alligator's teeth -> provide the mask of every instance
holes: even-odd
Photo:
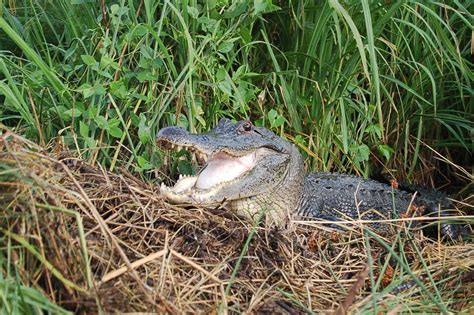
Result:
[[[200,162],[204,163],[207,162],[208,158],[208,155],[207,154],[203,152],[199,152],[198,155],[198,159],[199,157]]]
[[[195,155],[197,155],[197,158],[199,162],[202,162],[203,160],[203,156],[201,152],[199,152]]]
[[[179,180],[183,178],[183,174],[179,174]]]
[[[177,146],[175,144],[171,143],[171,149],[173,149]]]

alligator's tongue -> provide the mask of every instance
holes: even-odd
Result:
[[[218,153],[210,158],[206,166],[199,175],[197,182],[195,187],[199,189],[209,189],[217,184],[235,179],[255,166],[255,159],[256,155],[255,153],[251,153],[242,157],[233,157],[224,153]]]

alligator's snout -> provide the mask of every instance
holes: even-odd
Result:
[[[156,139],[158,141],[166,139],[171,137],[175,137],[184,136],[188,134],[188,132],[184,129],[180,127],[176,127],[172,126],[173,127],[166,127],[161,129],[158,133]]]

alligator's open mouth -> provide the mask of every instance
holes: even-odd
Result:
[[[198,173],[192,176],[181,176],[173,187],[168,187],[163,183],[160,190],[162,197],[171,203],[211,205],[227,202],[235,203],[239,200],[249,207],[252,197],[264,194],[280,184],[287,174],[290,157],[279,144],[273,133],[268,133],[263,129],[258,129],[246,121],[234,125],[228,120],[222,119],[214,129],[206,133],[198,134],[190,133],[181,127],[165,127],[158,132],[156,140],[164,149],[171,149],[186,150],[194,155],[197,161],[203,164]]]
[[[184,149],[193,153],[198,161],[203,165],[200,171],[195,176],[179,175],[179,179],[173,187],[169,187],[162,183],[161,188],[162,191],[171,191],[175,193],[183,192],[191,190],[207,191],[220,186],[237,180],[243,177],[253,169],[261,156],[267,154],[268,149],[262,148],[251,151],[241,156],[237,156],[225,150],[221,150],[216,152],[207,153],[193,146],[179,146],[167,141],[161,141],[161,144],[165,147],[179,150]]]

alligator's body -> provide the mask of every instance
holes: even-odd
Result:
[[[265,128],[253,126],[249,121],[243,121],[233,124],[227,119],[222,119],[216,128],[207,133],[199,134],[192,134],[179,127],[168,127],[159,131],[157,138],[158,142],[173,147],[177,146],[193,151],[207,163],[197,175],[181,178],[174,187],[168,187],[162,184],[161,191],[164,197],[174,203],[209,205],[226,203],[228,208],[247,217],[254,219],[263,211],[266,224],[282,225],[291,217],[296,217],[334,221],[355,219],[372,220],[388,219],[398,217],[414,206],[426,208],[430,212],[435,212],[439,208],[450,208],[450,203],[442,196],[434,194],[435,198],[431,200],[427,197],[413,195],[403,191],[395,190],[390,186],[373,180],[369,180],[354,176],[334,173],[305,173],[302,157],[297,148]],[[458,230],[455,225],[443,224],[441,230],[442,234],[457,238]],[[379,226],[376,222],[371,226]]]

